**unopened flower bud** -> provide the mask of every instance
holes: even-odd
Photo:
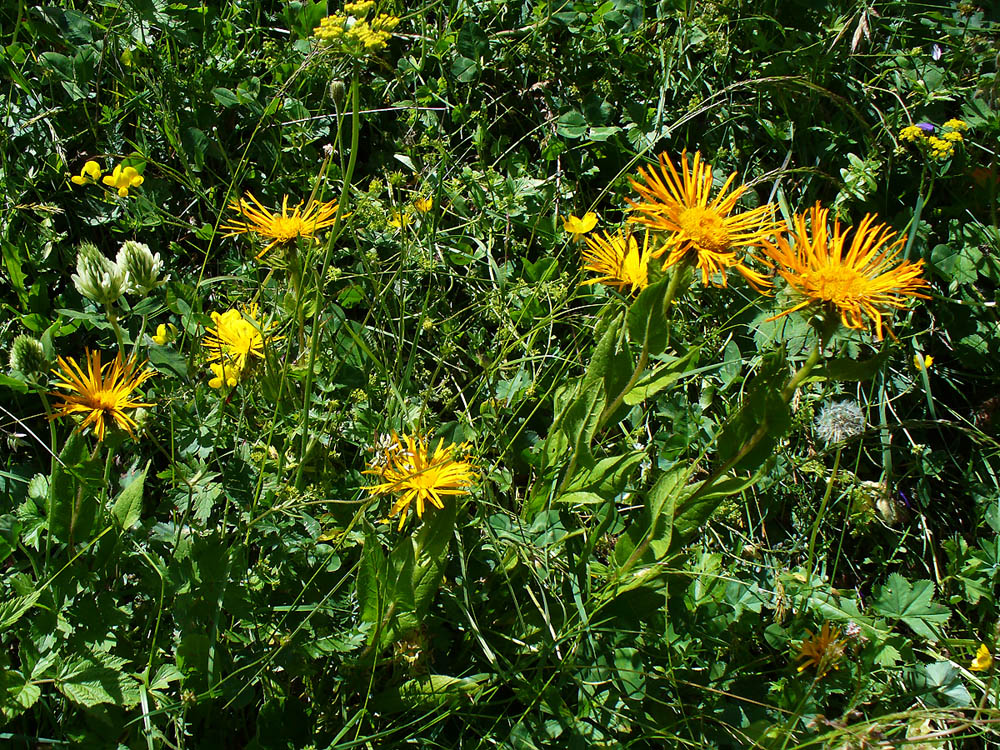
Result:
[[[95,245],[86,241],[79,246],[76,267],[77,273],[71,277],[77,290],[84,296],[100,304],[112,304],[120,298],[125,282],[125,268],[105,257]]]
[[[122,246],[117,256],[117,265],[125,270],[125,291],[130,294],[145,296],[164,283],[166,279],[160,281],[159,276],[163,266],[159,253],[153,254],[147,245],[134,241],[126,241]]]
[[[30,378],[41,375],[47,372],[50,367],[41,342],[30,336],[22,334],[16,337],[12,345],[9,358],[10,370]]]
[[[346,85],[344,81],[339,79],[332,79],[329,84],[329,94],[334,103],[339,107],[344,101],[346,94]]]

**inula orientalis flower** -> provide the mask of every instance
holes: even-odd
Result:
[[[893,241],[897,234],[884,224],[875,224],[876,216],[867,214],[855,230],[842,229],[838,221],[834,221],[832,234],[828,226],[828,211],[817,203],[809,212],[796,216],[793,244],[779,236],[776,246],[768,244],[764,251],[778,266],[778,272],[802,299],[791,308],[768,320],[772,320],[813,305],[826,308],[828,312],[839,315],[843,324],[850,329],[865,330],[868,326],[866,318],[873,320],[878,340],[882,340],[883,315],[891,310],[904,308],[911,297],[927,298],[923,291],[929,284],[921,277],[924,262],[899,261],[899,252],[905,242],[903,238]]]
[[[273,213],[263,206],[249,191],[246,199],[235,200],[230,203],[229,208],[245,217],[245,221],[234,220],[229,224],[220,225],[220,228],[228,232],[224,237],[229,237],[244,233],[253,233],[271,241],[254,258],[259,259],[276,245],[288,243],[299,238],[314,238],[319,231],[334,225],[338,206],[337,201],[323,202],[310,200],[303,210],[301,202],[289,211],[287,194],[283,199],[281,214]]]
[[[586,247],[582,252],[583,270],[596,272],[602,276],[584,281],[582,285],[601,283],[614,288],[623,293],[637,294],[648,286],[648,265],[650,258],[650,233],[646,232],[641,250],[635,237],[631,234],[624,234],[620,229],[615,236],[605,232],[603,237],[597,235],[585,237]]]
[[[689,166],[686,150],[681,155],[679,173],[666,154],[659,155],[659,168],[639,168],[639,180],[630,178],[630,182],[643,200],[629,201],[635,214],[629,220],[668,234],[665,242],[654,254],[654,258],[667,254],[663,267],[670,267],[685,259],[691,261],[700,270],[704,284],[726,285],[726,270],[733,268],[758,290],[771,284],[766,277],[743,264],[738,248],[763,246],[767,238],[780,232],[780,225],[773,220],[774,207],[769,204],[743,212],[735,212],[737,200],[749,189],[743,185],[733,188],[737,173],[731,174],[712,199],[713,178],[711,165],[703,162],[698,152]],[[718,273],[721,281],[714,280]]]
[[[429,197],[418,197],[412,202],[417,211],[423,214],[428,213],[433,207],[433,198]]]
[[[988,671],[993,665],[993,657],[988,647],[984,644],[980,644],[975,657],[969,667],[970,671]]]
[[[253,359],[263,359],[265,341],[260,322],[257,317],[258,309],[256,304],[252,304],[241,311],[233,309],[224,313],[212,312],[211,316],[216,328],[209,329],[206,333],[203,346],[208,355],[209,366],[215,377],[208,382],[211,387],[234,386],[247,374]]]
[[[593,230],[596,226],[598,219],[596,213],[592,212],[586,212],[583,217],[577,217],[571,214],[564,221],[563,225],[566,232],[571,234],[575,239],[579,239],[585,234]]]
[[[114,169],[111,175],[107,175],[103,177],[102,182],[110,187],[116,189],[120,197],[127,197],[130,188],[141,186],[144,181],[144,177],[138,173],[135,167],[118,165]]]
[[[465,449],[467,445],[444,444],[440,439],[435,449],[430,451],[426,437],[405,435],[401,437],[394,432],[387,447],[376,456],[365,473],[376,475],[381,481],[365,488],[374,494],[401,493],[392,508],[391,515],[401,514],[398,529],[402,529],[409,506],[415,502],[416,514],[421,518],[427,503],[443,510],[442,496],[467,494],[477,477],[473,466],[469,463],[456,458],[456,453]]]
[[[79,175],[75,175],[70,178],[74,184],[81,185],[95,184],[101,177],[102,171],[98,163],[92,160],[88,160],[83,166]]]
[[[824,623],[820,632],[814,635],[811,631],[807,631],[809,637],[800,643],[798,659],[801,663],[796,667],[800,673],[810,666],[815,667],[817,679],[823,677],[829,670],[838,668],[838,663],[844,655],[846,641],[839,639],[840,633],[839,629],[831,628],[829,623]]]
[[[85,415],[79,429],[91,427],[98,440],[103,441],[108,428],[116,424],[134,438],[133,428],[138,425],[126,412],[133,409],[153,405],[135,400],[132,394],[140,385],[155,374],[133,358],[124,364],[120,352],[113,361],[101,366],[101,351],[87,351],[85,355],[88,371],[83,371],[74,359],[59,357],[58,366],[51,371],[59,378],[56,387],[65,389],[68,393],[54,392],[49,395],[63,398],[62,403],[57,403],[52,418],[68,416],[76,414]]]

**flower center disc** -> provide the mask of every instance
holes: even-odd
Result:
[[[115,391],[103,389],[92,392],[92,408],[108,412],[116,411],[118,399]]]
[[[301,235],[305,224],[300,217],[296,216],[290,217],[276,217],[273,223],[273,237],[280,242],[288,242]]]
[[[728,252],[731,243],[729,234],[719,214],[713,210],[702,207],[691,207],[683,210],[678,218],[678,223],[684,232],[698,249],[719,253]]]
[[[816,296],[829,302],[841,303],[855,299],[863,292],[864,279],[858,271],[848,267],[839,266],[821,269],[811,275],[810,281],[814,288]]]

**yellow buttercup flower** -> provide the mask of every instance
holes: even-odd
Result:
[[[119,196],[124,198],[128,196],[128,192],[130,188],[141,186],[144,181],[144,177],[138,173],[135,167],[118,165],[114,169],[111,175],[104,176],[102,180],[104,184],[117,190]]]
[[[624,234],[620,229],[615,236],[605,232],[603,238],[599,235],[585,237],[587,247],[582,252],[583,268],[603,275],[581,282],[581,286],[602,283],[614,288],[623,293],[627,292],[637,294],[648,286],[648,266],[651,255],[650,250],[650,232],[646,232],[641,250],[633,234]]]
[[[85,356],[88,367],[86,374],[73,358],[58,357],[58,368],[53,368],[52,372],[58,379],[55,387],[65,389],[69,393],[55,392],[49,394],[63,399],[62,403],[55,404],[56,409],[50,418],[55,418],[80,414],[85,416],[78,429],[91,427],[100,442],[104,440],[107,429],[115,424],[134,438],[133,428],[138,424],[125,412],[132,409],[153,405],[135,400],[132,394],[141,384],[154,375],[154,371],[146,369],[133,358],[123,364],[120,352],[112,362],[101,365],[101,352],[86,350]]]
[[[593,230],[597,224],[598,218],[595,212],[586,212],[583,217],[577,217],[571,214],[564,221],[564,230],[578,240],[585,234]]]
[[[169,324],[159,324],[156,330],[156,334],[151,337],[154,342],[155,343],[160,346],[164,346],[175,339],[177,334],[177,327],[171,323]]]
[[[913,356],[914,365],[917,370],[928,370],[934,362],[933,357],[929,355],[922,356],[918,353]]]
[[[101,177],[102,171],[98,163],[92,160],[87,160],[83,166],[79,175],[75,175],[70,178],[74,184],[81,185],[95,184]]]
[[[685,259],[691,261],[701,271],[703,283],[725,286],[727,282],[725,272],[732,267],[759,291],[771,284],[767,277],[747,267],[735,248],[762,247],[770,236],[780,234],[782,227],[773,220],[774,207],[770,204],[740,213],[734,213],[737,201],[748,189],[744,184],[733,188],[737,173],[732,173],[715,196],[711,198],[713,183],[712,166],[701,161],[700,153],[695,153],[692,165],[688,165],[687,152],[683,151],[680,158],[681,168],[680,174],[665,153],[659,156],[659,169],[638,168],[641,181],[630,178],[630,183],[643,199],[639,202],[627,200],[636,214],[628,220],[670,235],[652,257],[667,256],[663,267],[670,267]],[[721,282],[714,280],[719,274]]]
[[[839,639],[841,633],[839,629],[831,628],[827,621],[822,627],[819,633],[815,634],[807,630],[809,637],[803,640],[800,645],[797,659],[801,662],[797,667],[797,671],[801,673],[810,666],[816,667],[816,678],[821,678],[831,669],[835,670],[839,668],[838,662],[842,659],[847,641]]]
[[[988,647],[984,644],[980,644],[975,657],[969,667],[970,671],[987,671],[991,669],[993,665],[993,657]]]
[[[856,229],[842,229],[838,221],[834,221],[832,235],[828,226],[828,211],[817,203],[810,211],[796,216],[793,245],[780,235],[776,245],[766,244],[765,254],[778,264],[777,271],[803,299],[794,306],[768,320],[773,320],[812,305],[821,306],[838,315],[846,327],[860,331],[868,328],[866,318],[873,319],[878,339],[882,339],[883,315],[888,309],[905,307],[910,297],[929,298],[921,291],[930,285],[922,277],[923,261],[911,262],[897,259],[905,239],[892,240],[897,235],[884,224],[874,224],[876,215],[867,214]]]
[[[210,368],[215,376],[208,384],[212,387],[220,388],[223,383],[232,386],[239,382],[249,371],[255,359],[263,359],[264,355],[265,338],[261,322],[258,318],[258,308],[256,304],[252,304],[240,310],[232,309],[224,313],[212,312],[211,317],[216,327],[207,331],[202,345],[206,351]]]
[[[337,201],[321,202],[310,200],[303,210],[301,202],[289,211],[287,194],[283,199],[281,214],[273,213],[263,206],[258,199],[248,192],[247,199],[234,200],[229,204],[229,208],[245,217],[247,221],[234,221],[230,224],[221,225],[220,229],[228,232],[223,237],[229,237],[244,233],[252,233],[271,240],[254,258],[259,259],[276,245],[288,243],[299,238],[314,238],[319,231],[334,225],[338,208]]]
[[[405,435],[401,437],[393,432],[388,445],[376,457],[364,473],[376,475],[381,482],[364,488],[374,495],[393,493],[402,493],[393,506],[390,515],[401,515],[398,527],[400,531],[405,523],[407,510],[414,501],[417,517],[422,517],[426,505],[432,505],[440,510],[444,507],[442,497],[468,494],[470,488],[477,478],[474,465],[456,458],[456,453],[467,448],[467,444],[444,446],[442,439],[431,452],[426,437]]]
[[[428,213],[433,207],[433,198],[429,197],[426,198],[422,197],[418,197],[412,202],[417,211],[423,214]]]

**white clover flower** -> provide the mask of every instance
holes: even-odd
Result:
[[[77,273],[71,277],[77,290],[84,296],[100,304],[112,304],[120,298],[125,282],[125,268],[105,257],[95,245],[86,241],[79,246],[76,267]]]
[[[819,437],[828,445],[839,443],[857,436],[864,432],[866,425],[864,413],[858,404],[850,399],[825,404],[821,410],[815,421],[815,428]]]
[[[126,274],[125,291],[130,294],[145,296],[158,287],[165,283],[167,279],[159,280],[163,265],[159,253],[153,254],[147,245],[134,241],[126,241],[120,249],[116,258],[118,266],[124,269]]]

